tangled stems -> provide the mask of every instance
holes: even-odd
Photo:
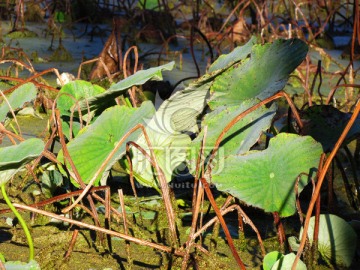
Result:
[[[6,194],[5,185],[4,183],[1,187],[2,194],[4,199],[7,204],[19,221],[25,233],[28,243],[30,251],[29,252],[29,261],[34,260],[34,247],[31,235],[27,226],[24,220],[16,209],[11,202]]]

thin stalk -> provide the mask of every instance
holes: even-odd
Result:
[[[321,196],[319,195],[316,202],[315,211],[315,222],[314,226],[313,243],[311,247],[311,267],[313,267],[316,265],[317,259],[318,241],[319,234],[320,210]]]
[[[170,247],[143,240],[121,233],[96,226],[79,221],[68,218],[55,214],[25,205],[15,203],[14,206],[18,208],[40,214],[46,216],[50,217],[67,222],[74,225],[92,230],[97,231],[117,237],[121,238],[125,240],[133,242],[137,244],[145,246],[165,252],[173,254],[177,256],[184,256],[184,252],[179,249],[174,249]]]
[[[347,87],[360,88],[360,85],[358,84],[339,84],[337,85],[331,89],[328,95],[327,99],[325,103],[326,105],[330,104],[331,101],[334,95],[336,90],[337,90],[337,88],[343,87]]]
[[[78,199],[79,201],[83,198],[79,199],[82,195],[84,197],[92,186],[90,183],[87,187],[81,178],[81,177],[69,153],[65,140],[64,134],[62,128],[62,124],[60,118],[60,113],[58,109],[56,109],[54,118],[58,129],[58,133],[63,152],[64,156],[64,160],[67,160],[70,164],[72,170],[74,174],[74,178],[75,180],[84,191],[79,197]],[[89,202],[91,210],[93,214],[95,224],[99,226],[100,226],[100,223],[96,207],[92,198],[91,195],[88,195],[87,198]],[[100,233],[99,237],[101,242],[103,241],[103,237]],[[67,211],[68,213],[71,209]],[[69,208],[70,206],[66,207]]]
[[[347,145],[343,145],[345,146],[343,147],[345,151],[349,161],[350,162],[353,174],[353,178],[355,186],[355,188],[357,196],[357,201],[360,202],[360,183],[357,174],[357,167],[355,157],[353,157]]]
[[[321,60],[319,60],[318,63],[317,69],[312,82],[310,89],[309,106],[312,106],[312,103],[310,103],[311,99],[313,95],[315,85],[318,75],[320,80],[319,83],[318,88],[318,92],[321,102],[322,105],[323,103],[323,99],[322,95],[320,91],[321,84],[322,84],[321,67]]]
[[[10,124],[13,130],[16,134],[22,136],[22,134],[20,126],[17,120],[17,118],[13,109],[11,105],[6,97],[0,89],[0,94],[2,97],[4,101],[7,105],[8,106],[12,116],[13,116],[15,122],[19,132],[19,134],[17,134],[16,130],[15,129],[11,124],[10,122]]]
[[[61,201],[67,199],[72,198],[75,196],[77,196],[82,193],[82,190],[77,190],[75,191],[56,196],[50,198],[33,204],[30,204],[29,206],[38,208],[50,204]],[[102,186],[98,187],[94,187],[89,191],[94,194],[91,195],[95,195],[97,196],[94,196],[96,199],[102,202],[104,202],[104,200],[100,200],[102,199],[96,195],[94,192],[103,190],[107,187]],[[1,209],[0,212],[0,214],[6,213],[10,212],[10,209]],[[112,207],[111,209],[114,213],[118,213],[116,209]]]
[[[327,202],[328,208],[328,212],[332,212],[335,210],[334,195],[334,187],[333,189],[334,176],[335,164],[333,161],[327,172],[327,174],[326,176],[328,181],[327,182],[328,196]]]
[[[105,227],[106,229],[110,229],[111,227],[111,201],[110,187],[107,187],[105,191],[105,204],[104,202],[105,208]],[[109,251],[111,253],[113,252],[112,247],[111,238],[108,234],[107,236],[107,239]]]
[[[154,167],[159,180],[159,184],[161,188],[161,194],[163,198],[168,218],[169,223],[170,235],[172,243],[175,245],[177,237],[175,219],[175,214],[171,204],[170,191],[164,175],[156,160],[153,148],[151,144],[150,140],[145,128],[142,124],[137,124],[125,134],[115,146],[100,167],[96,172],[83,190],[79,197],[69,206],[62,210],[63,213],[67,213],[79,203],[89,191],[92,187],[94,183],[97,178],[103,171],[105,167],[116,152],[130,135],[136,130],[141,129],[142,132],[147,143],[150,154],[151,159],[154,163]],[[66,145],[63,145],[64,154],[65,156]],[[76,172],[76,167],[72,166],[73,171]],[[57,119],[59,119],[59,112],[57,111]],[[69,157],[71,155],[66,155]],[[71,158],[68,159],[71,161]],[[77,178],[80,179],[80,176]]]
[[[18,84],[2,92],[6,95],[12,92],[16,89],[22,85],[23,85],[28,82],[32,82],[37,78],[45,74],[52,72],[54,72],[61,83],[62,81],[59,72],[56,68],[51,68],[37,73]],[[17,61],[15,60],[0,60],[0,63],[11,62]],[[31,71],[29,72],[33,73],[36,71]],[[25,68],[27,67],[25,66],[24,66]]]
[[[79,231],[80,230],[76,229],[73,232],[72,237],[70,242],[69,247],[64,257],[64,259],[67,259],[71,256],[74,246],[76,242],[76,241]]]
[[[283,226],[279,215],[278,212],[273,212],[274,223],[276,227],[277,231],[278,239],[280,247],[280,251],[283,253],[285,253],[285,246],[286,238],[284,228]]]
[[[124,233],[127,235],[128,234],[128,230],[125,205],[124,198],[123,190],[119,188],[118,192],[120,204],[120,207],[123,218],[124,229]],[[126,251],[127,255],[128,269],[131,269],[133,264],[133,260],[131,256],[130,243],[129,241],[126,241]]]
[[[196,59],[194,52],[194,33],[195,27],[193,26],[191,27],[190,38],[190,52],[194,62],[197,73],[196,73],[198,78],[199,76],[200,78],[200,70],[197,62]]]
[[[199,176],[201,171],[201,175],[200,177],[204,177],[204,149],[206,140],[207,130],[207,126],[205,126],[203,130],[204,130],[204,134],[201,146],[199,155],[197,159],[195,176],[194,179],[194,184],[192,200],[192,222],[189,233],[188,240],[186,243],[186,252],[183,260],[181,269],[187,269],[187,263],[190,256],[190,250],[194,243],[196,238],[194,236],[197,227],[198,217],[200,210],[201,206],[200,206],[204,198],[204,189],[201,183],[199,183]]]
[[[334,157],[337,166],[342,176],[347,197],[351,206],[356,210],[358,208],[357,205],[356,200],[354,197],[350,183],[348,177],[342,164],[341,163],[341,162],[337,156]]]
[[[6,193],[5,186],[5,184],[4,183],[1,187],[2,194],[5,201],[16,217],[19,221],[24,231],[28,242],[29,248],[29,261],[34,260],[34,247],[31,235],[27,226],[23,218],[22,217],[13,205],[8,197]]]
[[[228,229],[225,221],[222,215],[221,214],[220,210],[216,204],[216,203],[210,189],[209,185],[206,180],[205,178],[200,178],[201,182],[204,187],[205,192],[217,216],[225,234],[227,241],[233,256],[237,263],[240,269],[244,270],[246,269],[244,264],[241,259],[234,245],[233,240]]]

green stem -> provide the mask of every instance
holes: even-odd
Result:
[[[9,123],[11,124],[9,124],[13,131],[16,135],[19,135],[18,132],[11,122]]]
[[[133,107],[128,97],[126,97],[125,100],[127,106],[131,108],[133,108]]]
[[[29,252],[29,261],[34,260],[34,247],[31,235],[27,226],[23,218],[12,204],[8,197],[6,193],[5,186],[5,184],[3,184],[2,186],[1,184],[1,189],[3,197],[7,204],[19,221],[25,233],[28,243],[30,251]]]

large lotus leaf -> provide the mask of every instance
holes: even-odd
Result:
[[[270,108],[262,107],[247,115],[235,124],[225,135],[220,145],[218,152],[218,161],[225,156],[243,154],[248,151],[258,140],[262,132],[268,129],[276,112],[276,106],[274,103]],[[213,148],[217,139],[227,125],[239,114],[249,108],[257,104],[258,100],[246,100],[238,106],[222,106],[206,115],[201,125],[203,126],[208,126],[206,137],[206,142],[204,150],[204,156],[207,157]],[[199,153],[200,146],[202,142],[204,131],[202,130],[197,138],[193,140],[191,147],[189,149],[189,157],[190,167],[194,170],[197,157]]]
[[[216,61],[209,67],[208,72],[210,73],[216,70],[223,69],[230,66],[231,65],[246,58],[250,53],[254,44],[256,44],[256,38],[254,35],[245,45],[237,47],[231,52],[228,54],[224,54],[220,55]]]
[[[29,102],[35,99],[37,94],[37,90],[34,84],[30,82],[22,85],[15,89],[10,95],[6,97],[12,109],[15,110],[22,107],[27,102]],[[0,95],[0,101],[3,100],[0,103],[0,122],[4,121],[10,109],[8,105],[3,99]]]
[[[83,181],[87,184],[94,175],[122,137],[132,128],[139,123],[144,123],[144,118],[153,116],[154,110],[154,105],[150,102],[144,102],[140,108],[131,108],[123,106],[114,106],[107,109],[83,132],[78,135],[74,140],[70,141],[67,145],[69,153]],[[112,159],[106,165],[105,170],[101,173],[99,178],[96,180],[95,185],[99,184],[100,180],[106,180],[110,169],[114,164],[118,160],[125,154],[125,146],[127,141],[135,141],[139,136],[141,130],[137,130],[129,136],[126,140],[116,152]],[[58,157],[60,161],[64,162],[63,152],[60,150]],[[73,185],[78,186],[74,180]]]
[[[281,258],[277,261],[275,263],[272,267],[271,270],[291,270],[292,268],[292,266],[296,257],[297,256],[293,253],[289,253]],[[296,270],[306,270],[307,268],[303,261],[299,260],[296,267]]]
[[[206,73],[196,80],[194,81],[187,87],[189,90],[198,88],[204,85],[204,84],[208,84],[208,88],[213,83],[215,78],[235,64],[245,59],[250,54],[252,47],[256,42],[256,37],[252,37],[245,45],[235,48],[231,53],[222,55],[211,65]]]
[[[321,214],[319,221],[318,250],[322,256],[325,260],[334,262],[338,266],[349,267],[352,263],[355,254],[357,242],[357,235],[351,226],[346,221],[339,217],[335,215],[327,214]],[[314,232],[315,217],[311,217],[307,234],[311,243],[312,243]],[[303,233],[303,228],[300,232],[300,238]]]
[[[105,92],[105,89],[100,86],[91,83],[83,80],[76,80],[68,83],[63,86],[59,92],[59,96],[57,100],[57,107],[59,110],[61,115],[65,115],[70,116],[71,114],[71,110],[74,105],[81,100],[87,101],[89,98],[101,93]]]
[[[272,95],[284,87],[288,79],[289,74],[303,61],[307,53],[308,49],[307,45],[302,41],[298,39],[289,39],[287,40],[279,39],[271,43],[267,43],[263,45],[258,44],[253,46],[250,56],[239,63],[234,65],[216,78],[211,88],[212,96],[209,105],[213,108],[223,105],[238,105],[244,100],[254,98],[258,98],[262,100]]]
[[[39,156],[44,149],[44,144],[42,140],[35,138],[31,138],[16,145],[0,148],[0,185],[2,185],[8,181],[14,174],[26,164]]]
[[[330,105],[315,105],[310,107],[305,110],[300,112],[300,116],[303,122],[304,126],[302,130],[302,134],[309,135],[322,144],[325,153],[326,152],[331,151],[339,138],[352,114],[342,112]],[[360,135],[360,116],[355,121],[346,138],[346,141],[349,141]]]
[[[198,115],[202,113],[206,104],[206,99],[209,89],[209,83],[206,83],[201,86],[197,87],[190,86],[183,90],[177,92],[168,99],[164,101],[152,118],[148,120],[146,129],[157,160],[160,167],[163,171],[168,182],[171,181],[174,169],[186,160],[186,152],[191,141],[188,134],[197,131],[197,125],[196,120]],[[140,151],[133,149],[133,168],[138,181],[144,185],[149,186],[156,186],[155,178],[156,178],[155,172],[149,161],[143,155]],[[148,144],[147,144],[143,135],[135,142],[149,152]]]
[[[86,81],[80,80],[76,80],[68,83],[63,86],[59,92],[59,96],[57,100],[57,106],[60,112],[63,122],[63,132],[65,136],[70,137],[70,117],[72,113],[71,111],[76,103],[82,100],[87,101],[91,97],[98,94],[102,93],[106,90],[100,86],[91,83]],[[77,135],[81,128],[81,125],[78,118],[73,117],[72,124],[72,131],[75,136]],[[87,110],[82,116],[82,119],[89,123],[94,114],[94,112],[90,112],[90,115]],[[74,111],[72,116],[77,116],[79,112]],[[107,104],[109,107],[115,104],[115,102]]]
[[[106,91],[102,93],[89,98],[86,100],[80,101],[78,105],[82,113],[87,113],[89,107],[90,111],[97,110],[102,110],[108,106],[109,102],[111,102],[117,97],[124,93],[128,89],[133,86],[137,85],[141,85],[151,79],[156,80],[163,80],[162,73],[163,70],[171,70],[174,66],[175,62],[173,61],[168,63],[161,66],[138,71],[134,74],[124,79],[113,85]]]
[[[216,171],[211,178],[219,190],[227,192],[248,204],[261,208],[268,212],[278,212],[280,216],[285,217],[289,216],[295,213],[295,194],[294,187],[297,178],[301,173],[305,173],[309,174],[313,177],[314,172],[317,167],[322,150],[322,146],[309,136],[300,136],[293,134],[281,133],[271,139],[268,148],[262,151],[251,151],[244,155],[232,156],[225,158],[223,169]],[[308,178],[304,176],[300,180],[298,189],[300,193],[308,181]]]
[[[231,53],[222,55],[210,66],[207,72],[199,78],[191,83],[190,86],[194,88],[201,86],[206,83],[213,83],[215,78],[226,71],[234,65],[240,62],[245,59],[250,54],[252,47],[256,42],[256,38],[252,37],[245,45],[235,48]]]

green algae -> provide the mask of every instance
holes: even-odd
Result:
[[[69,62],[73,61],[73,58],[70,52],[61,44],[60,43],[57,49],[56,49],[50,57],[50,60],[54,62]]]
[[[10,31],[7,35],[6,33],[5,37],[14,39],[25,38],[33,37],[37,37],[38,35],[34,32],[25,28],[20,30]]]

